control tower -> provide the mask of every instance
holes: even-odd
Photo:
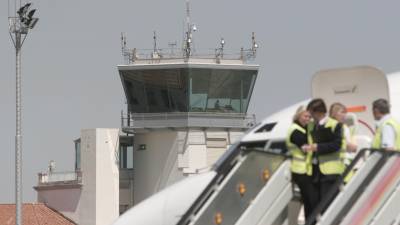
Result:
[[[196,51],[193,46],[193,34],[197,30],[195,25],[190,23],[190,15],[189,4],[187,0],[187,29],[184,42],[181,49],[176,49],[173,44],[170,49],[157,49],[157,36],[154,32],[154,49],[149,51],[126,48],[126,36],[121,35],[122,50],[125,60],[125,64],[117,66],[127,100],[127,113],[122,114],[122,129],[125,133],[133,136],[134,204],[138,203],[151,195],[185,177],[201,173],[207,171],[220,156],[226,151],[228,147],[241,137],[246,130],[255,124],[255,116],[246,114],[256,80],[259,66],[249,63],[256,55],[257,46],[253,32],[251,48],[247,49],[241,48],[235,53],[224,50],[225,40],[221,39],[220,46],[209,53],[201,53]]]

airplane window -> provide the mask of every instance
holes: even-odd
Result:
[[[273,131],[271,130],[276,126],[277,122],[272,122],[274,123],[268,123],[266,124],[262,127],[257,130],[256,133],[260,133]]]

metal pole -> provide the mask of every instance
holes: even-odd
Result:
[[[16,11],[14,17],[9,17],[9,29],[10,35],[14,45],[16,52],[16,125],[15,148],[15,194],[16,210],[15,221],[16,225],[22,225],[22,122],[22,97],[21,92],[22,88],[21,69],[21,52],[23,43],[28,34],[28,30],[33,28],[38,21],[38,18],[34,18],[33,16],[36,10],[37,9],[29,10],[31,3],[27,3]],[[15,0],[15,10],[17,9]]]
[[[16,197],[15,195],[16,201],[16,225],[22,225],[22,220],[21,222],[22,214],[22,135],[21,116],[22,112],[21,107],[21,46],[22,48],[21,32],[16,32],[15,35],[16,60],[16,120],[15,153],[15,175]]]

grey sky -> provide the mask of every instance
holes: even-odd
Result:
[[[152,48],[152,31],[157,30],[160,46],[166,47],[169,41],[181,41],[184,16],[184,0],[132,0],[96,1],[92,0],[78,1],[33,0],[40,20],[37,26],[30,34],[23,48],[23,162],[24,202],[35,202],[36,194],[31,187],[37,183],[37,172],[46,170],[49,160],[56,160],[57,170],[73,170],[73,139],[79,137],[80,128],[107,127],[119,127],[120,111],[124,106],[124,97],[116,67],[122,60],[120,44],[120,31],[126,31],[129,47]],[[215,48],[222,36],[226,41],[226,48],[231,49],[250,46],[250,32],[255,31],[260,47],[256,62],[262,66],[249,109],[260,119],[281,108],[308,97],[312,74],[321,69],[364,64],[374,65],[386,72],[392,72],[400,69],[400,29],[398,11],[400,4],[397,0],[339,0],[331,1],[311,0],[295,1],[281,0],[277,1],[257,0],[192,0],[192,19],[198,28],[195,38],[197,48]],[[0,168],[0,203],[14,202],[15,80],[15,54],[8,32],[7,1],[0,1],[0,42],[0,104],[1,110],[0,125],[1,149]]]

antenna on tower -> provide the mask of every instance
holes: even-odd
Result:
[[[157,49],[157,40],[156,31],[153,31],[153,53],[157,53],[158,52]]]
[[[125,33],[121,32],[121,48],[123,56],[125,55],[126,49],[126,37]]]
[[[186,0],[186,20],[187,30],[188,28],[187,32],[190,32],[191,28],[190,19],[190,1],[188,0]]]
[[[256,53],[259,46],[258,45],[255,39],[255,32],[252,32],[252,46],[251,50],[253,54],[254,58],[256,55]]]
[[[131,55],[128,50],[126,46],[127,43],[126,38],[126,34],[123,32],[121,32],[121,48],[122,54],[126,63],[130,63],[132,59]]]
[[[251,48],[246,50],[245,51],[242,47],[240,53],[241,56],[240,59],[244,61],[249,60],[255,59],[256,57],[257,50],[259,47],[255,39],[255,34],[256,33],[252,32],[251,44]],[[245,54],[246,51],[246,56]]]
[[[152,57],[153,59],[157,59],[161,57],[161,55],[158,50],[157,47],[157,40],[156,31],[153,31],[153,50]]]
[[[222,59],[224,56],[224,50],[225,42],[224,38],[221,38],[220,45],[220,47],[215,49],[216,53],[216,56],[215,54],[217,61],[218,63],[220,58]]]
[[[186,0],[186,22],[187,30],[185,36],[184,50],[184,54],[185,58],[189,58],[192,54],[193,50],[193,32],[197,31],[197,28],[194,23],[193,25],[191,22],[190,11],[190,1],[188,0]]]

